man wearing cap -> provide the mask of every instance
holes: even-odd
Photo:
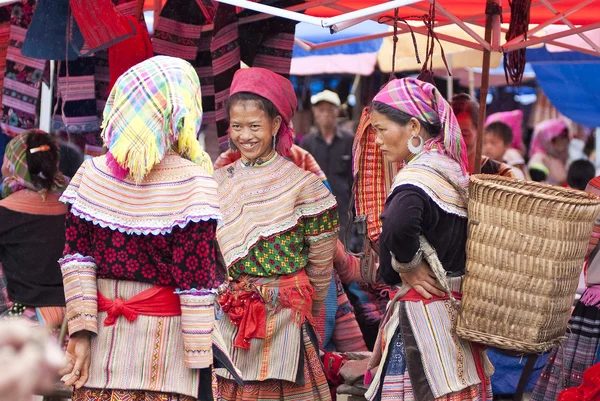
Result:
[[[347,211],[349,206],[352,184],[352,147],[354,138],[352,134],[341,129],[337,124],[337,119],[341,103],[339,96],[330,90],[326,90],[311,97],[312,108],[316,129],[305,136],[301,146],[313,155],[327,177],[333,194],[337,198],[341,229],[340,234],[343,241],[348,221]]]

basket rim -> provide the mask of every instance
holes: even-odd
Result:
[[[469,177],[470,184],[486,187],[493,189],[501,189],[505,191],[530,197],[551,201],[556,201],[567,204],[590,205],[600,205],[600,197],[590,193],[574,189],[561,187],[533,181],[525,181],[507,177],[485,174],[476,174]],[[521,182],[533,188],[539,188],[550,189],[566,195],[577,195],[578,199],[574,199],[567,196],[563,197],[545,194],[534,191],[533,189],[529,190],[511,187],[502,185],[502,182],[514,182],[517,181]]]

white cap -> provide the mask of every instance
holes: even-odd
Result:
[[[329,90],[325,90],[325,91],[319,93],[311,97],[311,105],[315,105],[321,102],[327,102],[339,107],[341,106],[341,101],[338,95],[334,92]]]

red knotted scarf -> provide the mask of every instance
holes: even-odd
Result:
[[[106,298],[102,293],[98,292],[98,312],[108,312],[108,315],[104,322],[104,326],[111,326],[115,324],[118,318],[122,315],[130,322],[135,321],[139,315],[154,316],[181,316],[181,310],[179,298],[175,293],[175,289],[171,287],[165,287],[155,286],[147,290],[143,291],[126,301],[120,298],[116,298],[113,300]]]

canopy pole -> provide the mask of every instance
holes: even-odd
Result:
[[[156,32],[156,30],[158,23],[160,15],[162,4],[161,0],[154,0],[154,9],[153,11],[154,15],[153,28],[153,32]]]
[[[452,54],[447,55],[447,66],[449,70],[449,72],[447,72],[447,99],[450,104],[454,95],[454,80],[452,76]]]
[[[469,89],[469,93],[472,99],[473,98],[475,97],[475,74],[473,68],[467,68],[468,73]]]
[[[476,144],[476,153],[474,162],[475,164],[473,171],[474,174],[479,174],[481,171],[481,161],[483,140],[484,126],[486,118],[487,98],[489,86],[489,78],[491,58],[491,53],[490,48],[486,47],[483,50],[483,57],[480,92],[480,112],[477,127],[478,134]],[[491,45],[493,33],[500,30],[500,15],[487,14],[486,18],[485,35],[485,41]],[[487,2],[489,7],[495,4],[501,8],[501,0],[488,0]]]

